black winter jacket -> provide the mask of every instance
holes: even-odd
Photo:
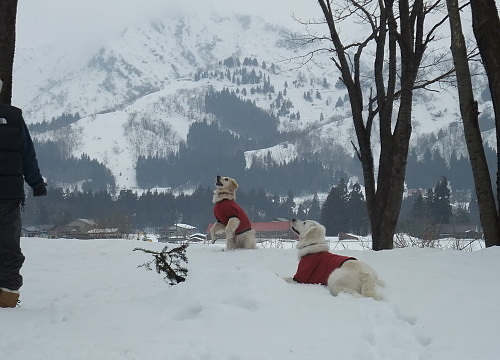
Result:
[[[20,109],[6,104],[0,104],[0,201],[13,201],[18,200],[23,201],[25,197],[24,188],[24,180],[33,189],[41,186],[44,182],[40,172],[33,143]]]

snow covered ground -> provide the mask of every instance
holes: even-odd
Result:
[[[0,310],[1,335],[0,339],[1,359],[17,360],[130,359],[206,360],[379,359],[409,360],[414,359],[450,360],[496,359],[500,353],[500,313],[497,306],[500,293],[500,248],[481,249],[473,252],[424,248],[406,248],[387,251],[355,250],[334,244],[337,253],[356,257],[371,264],[386,283],[383,293],[385,300],[359,299],[344,295],[334,297],[322,286],[287,284],[281,277],[294,275],[297,265],[296,250],[268,245],[257,250],[223,251],[222,245],[191,244],[187,250],[189,271],[186,282],[169,287],[159,274],[136,267],[151,259],[151,255],[132,249],[139,247],[160,251],[166,244],[127,240],[78,240],[23,238],[22,243],[27,260],[23,269],[25,284],[21,290],[21,308]]]

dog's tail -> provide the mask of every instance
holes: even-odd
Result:
[[[363,272],[361,275],[361,295],[364,297],[371,297],[376,300],[381,300],[382,298],[377,294],[376,290],[376,286],[378,285],[382,285],[382,282],[376,278],[371,274]]]

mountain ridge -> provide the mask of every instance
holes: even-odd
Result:
[[[326,53],[315,55],[314,63],[299,64],[290,60],[308,52],[306,48],[299,50],[287,41],[290,31],[253,16],[245,15],[223,16],[212,15],[205,18],[199,16],[189,17],[185,16],[147,22],[129,27],[107,46],[101,48],[86,59],[79,59],[73,69],[63,61],[64,55],[59,57],[60,71],[51,65],[53,73],[46,79],[24,91],[15,88],[20,95],[16,98],[23,110],[28,123],[34,123],[58,116],[62,113],[79,113],[81,118],[74,123],[56,131],[36,132],[32,136],[41,142],[50,139],[69,142],[70,155],[78,157],[84,154],[103,163],[115,176],[118,188],[137,188],[136,169],[138,156],[168,156],[178,152],[180,146],[186,142],[191,124],[204,120],[219,121],[211,114],[205,111],[204,97],[209,90],[221,91],[225,88],[269,113],[284,112],[279,118],[278,130],[282,133],[298,133],[294,142],[280,142],[270,147],[249,149],[245,153],[245,168],[269,154],[276,163],[285,162],[298,158],[318,157],[324,161],[329,157],[343,167],[346,158],[355,156],[351,141],[356,142],[356,137],[349,117],[350,109],[345,99],[346,91],[337,83],[338,73]],[[449,157],[451,148],[462,155],[466,153],[463,142],[458,144],[457,132],[447,132],[447,128],[458,121],[458,102],[451,93],[442,91],[438,94],[418,92],[414,108],[414,135],[411,142],[415,148],[424,135],[446,132],[438,142],[425,144],[445,153],[445,157]],[[44,66],[30,68],[29,64],[35,56],[28,51],[21,50],[15,66],[15,75],[20,84]],[[259,93],[258,84],[241,84],[242,69],[253,72],[273,85],[274,91]],[[223,63],[228,59],[254,59],[258,64],[233,66]],[[43,59],[57,58],[56,54],[46,54]],[[480,106],[487,112],[488,102]],[[374,155],[378,155],[378,146],[374,147]]]

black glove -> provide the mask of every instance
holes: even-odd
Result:
[[[34,189],[33,190],[33,196],[35,197],[46,196],[47,194],[47,185],[48,184],[44,183],[43,184]]]

